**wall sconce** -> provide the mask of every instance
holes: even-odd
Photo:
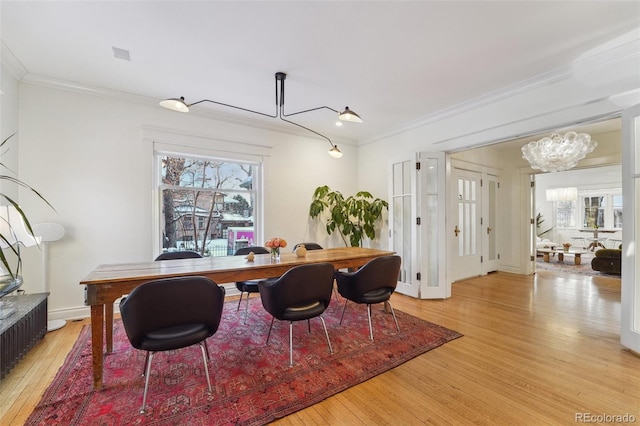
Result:
[[[184,97],[164,99],[158,105],[168,109],[179,112],[189,112],[189,107],[205,102],[207,102],[256,114],[271,118],[280,118],[281,120],[304,129],[317,135],[325,139],[331,144],[330,155],[335,158],[340,158],[343,154],[333,142],[327,136],[299,124],[286,119],[291,116],[323,109],[327,109],[337,114],[339,120],[348,122],[363,123],[362,119],[354,112],[347,107],[341,112],[330,107],[326,106],[322,106],[292,113],[286,114],[284,110],[284,101],[286,73],[278,71],[275,75],[275,96],[276,110],[274,114],[268,114],[261,112],[216,101],[205,99],[189,104],[186,103]]]

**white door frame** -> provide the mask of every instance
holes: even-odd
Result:
[[[637,270],[640,266],[640,255],[637,245],[640,240],[640,104],[624,110],[622,117],[622,174],[623,214],[624,222],[621,284],[621,344],[637,353],[640,353],[640,277]]]

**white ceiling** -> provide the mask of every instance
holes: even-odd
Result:
[[[362,116],[366,123],[335,126],[335,115],[325,110],[295,116],[295,121],[340,141],[367,141],[474,98],[563,67],[601,45],[640,27],[640,2],[526,1],[487,2],[383,1],[252,2],[242,1],[70,1],[1,1],[0,6],[3,58],[10,54],[20,65],[25,78],[46,78],[158,99],[184,96],[188,102],[209,99],[267,113],[275,113],[274,72],[286,71],[286,109],[287,113],[324,105],[341,110],[347,105]],[[217,111],[244,119],[262,119],[258,116],[206,103],[192,109]],[[130,51],[130,61],[114,58],[113,47]]]

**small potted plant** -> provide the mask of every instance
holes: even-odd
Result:
[[[563,251],[568,252],[571,246],[571,244],[569,243],[564,243],[562,245],[563,247]]]

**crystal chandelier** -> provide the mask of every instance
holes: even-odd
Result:
[[[538,169],[545,172],[556,172],[570,169],[576,166],[577,162],[593,151],[597,146],[597,142],[592,140],[589,134],[570,131],[563,136],[557,133],[554,133],[537,141],[532,141],[522,147],[523,158],[527,160],[533,169]]]

